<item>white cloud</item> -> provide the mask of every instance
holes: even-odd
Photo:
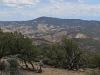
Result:
[[[58,17],[63,17],[61,18],[65,17],[64,18],[69,16],[80,17],[84,16],[85,18],[85,16],[88,17],[100,17],[100,5],[98,4],[81,4],[83,3],[79,4],[80,3],[76,4],[78,3],[74,4],[71,4],[70,1],[78,2],[82,2],[84,0],[0,0],[0,6],[7,6],[16,8],[16,10],[10,10],[6,8],[5,7],[5,11],[0,11],[0,18],[5,18],[6,20],[6,17],[9,17],[9,19],[11,18],[13,20],[17,20],[15,19],[22,20],[20,19],[25,20],[36,18],[41,16],[45,16]],[[42,8],[38,6],[38,8],[32,9],[33,8],[26,10],[25,7],[32,7],[38,3],[39,2],[41,1],[50,2],[53,4],[49,5],[44,6],[46,5],[44,5]],[[22,9],[23,8],[25,9]]]
[[[40,2],[46,2],[51,3],[55,5],[55,7],[59,8],[58,5],[61,4],[67,4],[71,2],[80,2],[84,0],[0,0],[0,7],[11,7],[19,9],[26,7],[31,7],[29,8],[33,7]]]
[[[83,17],[81,16],[88,17],[100,17],[100,12],[99,8],[100,10],[100,5],[99,4],[97,5],[93,5],[79,4],[80,5],[74,4],[64,4],[60,5],[59,3],[59,5],[55,7],[55,5],[51,6],[43,7],[44,8],[39,8],[36,10],[23,10],[25,9],[19,10],[13,10],[5,12],[0,12],[0,17],[5,17],[2,15],[6,15],[5,16],[10,18],[14,17],[12,18],[16,17],[15,18],[17,17],[17,19],[20,18],[18,19],[23,18],[25,18],[21,20],[23,20],[30,18],[30,19],[35,18],[42,16],[61,17],[73,16],[76,17],[74,16],[79,17],[77,16]],[[12,15],[12,17],[10,16],[8,15]]]
[[[30,6],[28,7],[33,6],[39,2],[39,0],[0,0],[0,6],[13,7],[17,7]]]
[[[84,0],[77,0],[80,2],[84,2]]]
[[[66,4],[67,5],[71,3],[72,2],[84,2],[84,0],[46,0],[49,1],[54,4],[55,7],[58,8],[59,8],[60,5],[65,5]],[[44,1],[45,0],[43,0],[43,1]]]
[[[59,17],[64,16],[91,16],[95,17],[100,16],[100,12],[99,8],[100,10],[100,5],[98,4],[99,5],[94,5],[80,4],[76,5],[78,4],[69,4],[65,5],[67,4],[63,4],[61,5],[57,5],[56,7],[54,6],[56,5],[42,8],[39,9],[34,12],[36,14],[41,14],[39,13],[43,14],[40,16],[45,15],[49,15],[47,14],[54,16],[61,16]]]
[[[58,3],[67,2],[83,2],[85,0],[49,0],[53,3],[55,3],[60,2]]]

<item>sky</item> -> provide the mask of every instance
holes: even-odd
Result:
[[[66,19],[76,19],[91,20],[96,20],[100,21],[100,0],[0,0],[0,21],[23,21],[35,19],[39,17],[45,16],[48,17],[52,17]]]

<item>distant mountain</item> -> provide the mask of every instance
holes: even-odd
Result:
[[[91,21],[78,19],[64,19],[49,17],[40,17],[32,20],[24,21],[0,21],[0,25],[3,30],[8,31],[12,31],[16,30],[20,31],[25,35],[29,36],[33,38],[44,38],[46,40],[51,41],[49,42],[59,41],[61,36],[65,35],[71,38],[75,38],[76,41],[83,46],[88,49],[88,48],[94,50],[99,49],[100,39],[100,21],[96,21],[92,20]]]
[[[78,19],[63,19],[50,17],[40,17],[32,20],[24,21],[0,21],[0,26],[2,24],[6,25],[10,25],[12,23],[16,23],[21,25],[22,24],[26,24],[24,25],[28,24],[32,25],[33,22],[35,24],[37,21],[37,25],[39,23],[45,23],[51,25],[49,24],[58,25],[74,25],[78,26],[76,25],[85,26],[90,26],[91,24],[91,26],[99,24],[100,26],[100,21],[96,21],[92,20],[90,21]]]
[[[52,25],[55,27],[66,28],[64,29],[68,31],[68,34],[72,34],[71,37],[76,37],[74,36],[78,34],[76,33],[81,33],[87,35],[87,37],[97,38],[100,37],[100,21],[93,21],[95,20],[90,21],[78,19],[64,19],[49,17],[40,17],[32,20],[24,21],[0,21],[0,26],[7,26],[11,25],[16,26],[24,26],[22,25],[27,26],[31,26],[35,28],[38,28],[36,27],[40,24],[44,25],[42,24],[46,25],[45,24],[50,27]]]

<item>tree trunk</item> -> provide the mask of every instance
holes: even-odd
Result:
[[[0,55],[0,61],[1,59],[1,58],[4,56]]]
[[[26,68],[29,68],[25,60],[24,61]]]
[[[34,66],[32,62],[30,60],[29,62],[31,65],[34,71]]]

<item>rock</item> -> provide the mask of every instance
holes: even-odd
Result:
[[[83,72],[84,70],[83,69],[79,69],[78,71]]]

